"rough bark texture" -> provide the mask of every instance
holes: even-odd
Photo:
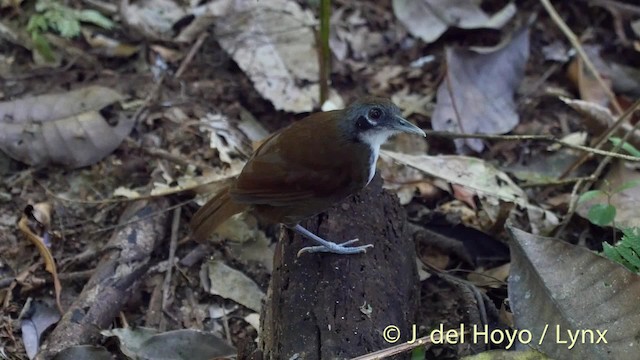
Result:
[[[129,221],[128,225],[115,232],[104,250],[104,254],[94,274],[85,286],[82,292],[69,308],[41,348],[37,360],[49,359],[62,350],[73,346],[96,343],[101,338],[100,331],[108,326],[118,314],[133,292],[138,288],[141,278],[147,271],[151,254],[164,237],[166,220],[166,213],[156,216],[150,216],[168,206],[167,201],[162,198],[149,202],[142,201],[134,203],[127,209],[121,218],[121,222]]]
[[[290,231],[283,232],[274,257],[274,268],[266,302],[261,318],[261,352],[264,359],[288,359],[298,353],[300,359],[343,359],[361,355],[394,345],[385,340],[384,333],[388,326],[397,326],[401,333],[396,343],[410,340],[418,303],[418,284],[414,246],[406,230],[406,216],[396,197],[382,190],[382,181],[377,175],[367,188],[334,207],[327,212],[303,223],[307,229],[331,241],[340,242],[359,237],[361,244],[375,244],[366,254],[340,255],[323,253],[295,255],[301,247],[314,245],[309,241]]]

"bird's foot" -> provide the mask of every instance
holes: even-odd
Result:
[[[296,255],[299,256],[306,252],[312,253],[321,252],[326,252],[340,254],[352,254],[365,253],[367,249],[374,246],[371,244],[351,247],[347,246],[358,241],[357,238],[338,244],[324,239],[314,234],[298,224],[290,228],[305,237],[314,241],[320,245],[301,248]]]
[[[339,244],[332,242],[328,242],[322,245],[305,247],[299,250],[297,254],[298,257],[305,253],[311,253],[324,252],[340,254],[352,254],[365,253],[368,248],[372,248],[374,244],[368,244],[359,246],[349,247],[347,246],[360,240],[356,238]]]

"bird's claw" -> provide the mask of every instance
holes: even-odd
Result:
[[[366,250],[373,247],[373,244],[368,244],[360,246],[348,247],[348,245],[352,244],[360,240],[356,238],[339,244],[330,242],[326,245],[313,246],[305,247],[299,250],[297,254],[297,257],[301,256],[304,253],[311,253],[324,252],[340,254],[351,254],[366,253]]]

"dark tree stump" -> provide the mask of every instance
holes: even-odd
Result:
[[[396,344],[410,340],[418,303],[418,281],[414,247],[406,230],[406,216],[396,197],[383,190],[381,178],[377,175],[367,188],[324,213],[301,224],[311,231],[331,241],[340,242],[359,237],[358,245],[375,244],[366,254],[342,255],[322,253],[296,255],[300,248],[314,244],[291,231],[284,231],[276,249],[273,273],[261,319],[261,348],[263,359],[288,359],[298,353],[300,359],[335,359],[350,358],[394,345],[384,340],[383,331],[390,325],[397,326],[402,333]]]

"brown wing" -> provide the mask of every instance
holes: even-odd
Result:
[[[351,166],[352,160],[341,152],[347,141],[331,133],[336,131],[333,117],[338,116],[339,112],[315,114],[296,123],[269,138],[255,153],[247,163],[230,192],[234,201],[241,203],[258,205],[285,206],[293,205],[315,197],[344,197],[345,187],[352,177]],[[327,141],[327,137],[340,140],[336,141]]]

